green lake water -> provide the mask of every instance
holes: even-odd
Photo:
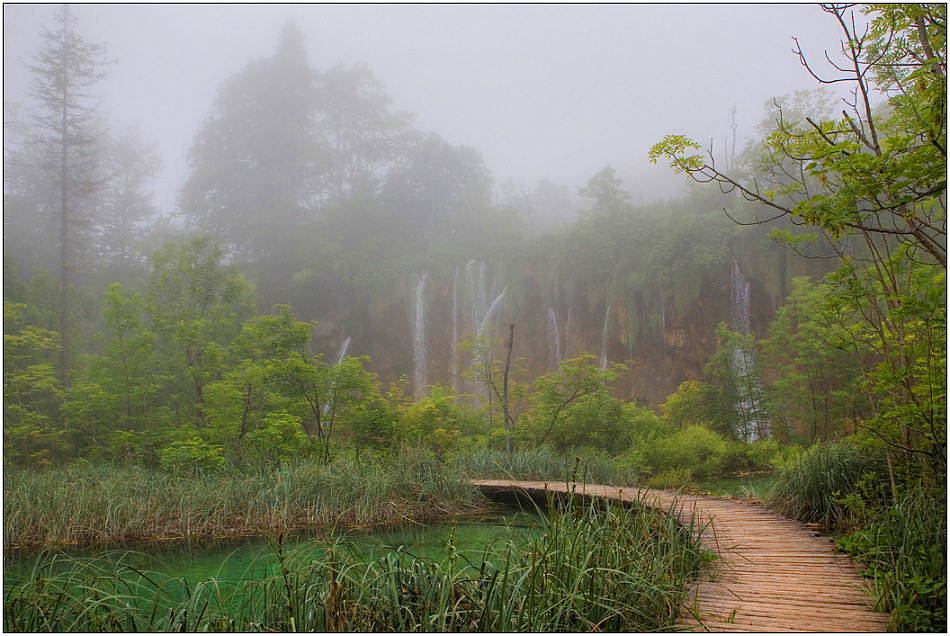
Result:
[[[272,537],[249,537],[238,539],[191,542],[152,542],[135,545],[81,550],[65,549],[42,554],[7,551],[4,555],[4,588],[36,575],[34,569],[38,561],[46,562],[55,557],[53,564],[44,568],[43,575],[70,569],[76,560],[94,560],[107,570],[117,563],[145,572],[181,579],[189,586],[213,578],[218,582],[237,583],[248,580],[258,580],[277,574],[276,543]],[[342,539],[347,548],[362,561],[375,561],[396,550],[431,561],[444,561],[448,556],[449,536],[461,562],[468,561],[477,566],[487,545],[503,546],[510,540],[528,540],[537,533],[543,521],[537,514],[511,510],[497,513],[457,519],[454,524],[447,522],[374,532],[359,531],[337,532],[332,537]],[[323,557],[331,536],[325,535],[293,535],[283,539],[283,552],[293,562],[302,563]]]

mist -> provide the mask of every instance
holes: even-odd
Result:
[[[574,191],[607,164],[614,168],[638,203],[678,195],[683,183],[665,166],[650,165],[645,156],[649,147],[667,133],[679,133],[720,146],[732,137],[733,110],[739,146],[752,137],[770,99],[815,85],[792,51],[794,35],[815,60],[838,45],[837,26],[814,5],[568,5],[494,6],[366,5],[80,5],[73,6],[80,34],[89,42],[104,43],[113,62],[101,86],[103,114],[114,129],[135,124],[145,140],[157,143],[164,168],[154,181],[155,203],[165,214],[174,214],[177,194],[188,174],[187,155],[222,83],[251,61],[273,53],[281,26],[293,18],[302,30],[310,64],[320,72],[338,63],[364,62],[381,81],[397,109],[414,115],[416,127],[481,152],[498,188],[507,182],[522,191],[545,179]],[[27,64],[37,45],[41,25],[52,26],[56,5],[4,5],[4,102],[29,105]]]

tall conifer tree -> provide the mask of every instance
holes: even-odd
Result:
[[[104,45],[87,43],[75,30],[77,20],[67,4],[57,10],[56,29],[43,28],[40,45],[29,68],[33,74],[31,89],[36,105],[33,115],[36,146],[41,148],[46,210],[58,216],[59,268],[59,328],[62,340],[61,371],[64,380],[68,377],[71,342],[71,312],[69,300],[71,277],[75,270],[74,257],[79,246],[78,237],[90,212],[90,201],[100,185],[97,173],[97,131],[100,127],[97,113],[99,98],[92,90],[104,76]]]

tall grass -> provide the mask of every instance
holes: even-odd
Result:
[[[419,559],[400,549],[368,562],[339,538],[328,543],[322,557],[287,555],[280,540],[276,542],[270,576],[227,586],[210,579],[195,585],[132,570],[119,564],[107,571],[100,562],[76,562],[73,567],[57,575],[50,560],[41,563],[31,579],[14,585],[4,593],[4,628],[9,631],[470,631],[644,631],[671,628],[685,593],[684,583],[698,572],[704,556],[689,528],[678,525],[671,516],[649,510],[636,511],[610,504],[583,509],[573,506],[549,514],[544,534],[529,540],[509,540],[504,546],[488,546],[478,563],[467,562],[454,551],[452,535],[448,538],[449,556],[441,561]]]
[[[849,505],[845,499],[848,494],[858,491],[863,480],[869,476],[874,477],[885,472],[884,458],[858,449],[848,439],[813,446],[792,459],[777,475],[768,496],[767,505],[781,514],[806,523],[817,523],[829,529],[845,529],[858,521],[854,507]]]
[[[82,466],[51,469],[42,472],[8,469],[4,476],[4,517],[3,540],[5,546],[32,546],[155,538],[221,536],[312,527],[360,526],[430,519],[474,505],[475,495],[456,469],[443,465],[428,453],[408,451],[386,462],[364,463],[341,461],[328,466],[312,462],[296,462],[257,472],[243,473],[173,475],[140,467]]]
[[[920,487],[905,492],[873,522],[863,529],[840,539],[838,545],[855,556],[865,568],[864,574],[871,582],[871,593],[877,603],[877,609],[891,613],[890,630],[901,632],[947,632],[947,513],[946,498]]]
[[[574,472],[577,459],[574,454],[561,454],[545,446],[508,453],[500,450],[480,449],[455,457],[452,462],[462,473],[472,478],[570,481]],[[587,452],[580,456],[577,478],[578,482],[608,484],[620,486],[637,485],[637,471],[622,468],[606,455],[594,452]]]

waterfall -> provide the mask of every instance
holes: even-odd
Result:
[[[496,297],[488,308],[478,325],[478,332],[479,334],[486,328],[494,314],[498,308],[507,291],[507,287],[505,287],[500,294]]]
[[[737,406],[743,420],[743,435],[747,441],[769,436],[769,421],[761,411],[761,398],[762,388],[756,376],[751,352],[736,344],[733,348],[733,372],[737,388],[738,398]],[[735,262],[732,277],[732,330],[746,336],[751,332],[750,313],[750,283],[741,272],[737,262]]]
[[[607,355],[607,343],[609,319],[611,303],[608,298],[602,335],[600,362],[600,369],[605,370],[608,364]]]
[[[351,341],[351,337],[347,336],[344,341],[339,352],[336,362],[334,366],[340,364],[345,356]]]
[[[741,272],[737,262],[735,262],[732,277],[732,316],[733,330],[744,335],[748,335],[750,331],[750,283]]]
[[[413,326],[414,383],[414,391],[420,395],[425,392],[427,385],[427,362],[425,308],[425,293],[426,273],[424,270],[415,291],[415,312]]]
[[[557,316],[555,309],[549,306],[547,316],[547,338],[549,362],[549,368],[556,368],[561,360],[560,338],[558,329]]]

